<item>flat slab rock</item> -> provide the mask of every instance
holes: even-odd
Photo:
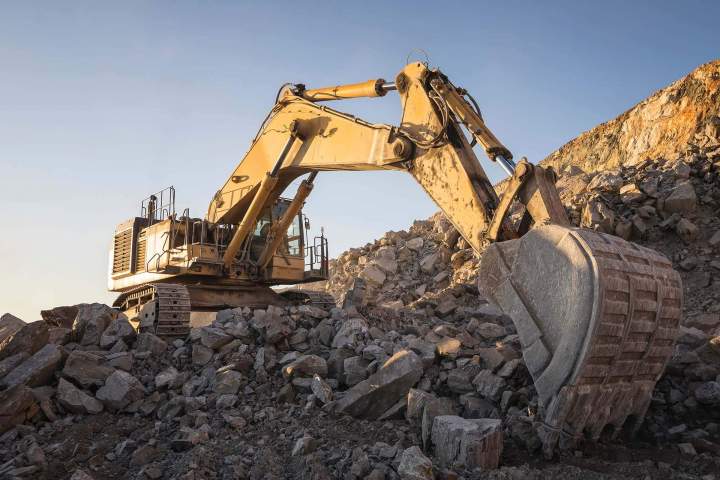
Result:
[[[503,438],[502,421],[495,419],[466,419],[452,415],[436,416],[433,422],[431,440],[437,458],[445,466],[456,468],[471,468],[493,469],[497,468],[499,464],[503,446]]]
[[[407,395],[410,389],[419,381],[423,374],[423,366],[420,357],[412,351],[406,350],[401,350],[388,359],[377,372],[348,390],[343,398],[337,402],[337,411],[361,418],[376,419],[381,416],[399,400]]]

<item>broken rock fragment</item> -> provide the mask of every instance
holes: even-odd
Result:
[[[457,416],[446,415],[434,417],[432,430],[432,444],[437,457],[443,465],[455,468],[463,468],[472,469],[478,467],[484,469],[494,469],[498,467],[503,447],[503,440],[502,421],[494,419],[465,419]]]
[[[63,360],[63,353],[61,347],[53,344],[47,344],[33,355],[16,367],[1,380],[0,385],[4,388],[10,388],[16,385],[23,384],[33,387],[44,385],[48,383]]]
[[[61,378],[58,384],[57,391],[57,400],[60,405],[68,411],[75,413],[90,414],[95,414],[100,413],[103,409],[103,404],[95,398],[82,391],[66,380]]]
[[[359,383],[346,392],[345,396],[337,402],[337,411],[354,416],[371,419],[376,419],[397,402],[402,397],[406,396],[411,387],[417,383],[423,374],[423,369],[421,360],[413,351],[401,350],[387,360],[381,368],[367,379]]]
[[[131,403],[143,398],[145,392],[143,386],[135,377],[128,373],[121,370],[115,370],[107,379],[104,386],[97,391],[96,397],[107,407],[114,410],[121,410]]]

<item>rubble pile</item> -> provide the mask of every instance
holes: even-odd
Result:
[[[720,464],[720,189],[720,107],[717,103],[720,61],[704,66],[619,117],[569,143],[545,161],[560,170],[559,191],[572,223],[647,245],[669,256],[684,281],[684,320],[672,360],[658,384],[638,437],[628,442],[600,440],[544,460],[537,431],[539,404],[512,320],[488,304],[478,293],[475,276],[481,252],[474,252],[441,213],[400,232],[389,232],[373,243],[347,251],[332,262],[331,277],[324,287],[339,303],[331,310],[312,305],[222,310],[209,325],[194,327],[186,338],[162,339],[148,332],[137,333],[124,315],[103,304],[83,304],[42,311],[42,320],[26,323],[8,313],[0,317],[0,478],[145,479],[405,479],[676,478],[719,479]]]

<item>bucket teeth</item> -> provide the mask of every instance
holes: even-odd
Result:
[[[479,288],[486,297],[514,320],[523,348],[523,356],[535,383],[541,404],[539,430],[545,453],[551,456],[555,448],[572,448],[578,439],[585,437],[596,439],[605,432],[614,437],[622,430],[632,435],[641,424],[650,402],[653,389],[672,354],[682,312],[682,289],[680,277],[666,258],[657,252],[609,235],[587,230],[550,225],[536,228],[520,239],[491,245],[483,256],[479,274]]]

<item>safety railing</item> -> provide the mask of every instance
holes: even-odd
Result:
[[[313,237],[313,244],[306,247],[305,256],[305,271],[327,277],[329,268],[328,241],[322,232],[321,235]]]
[[[173,186],[170,186],[145,198],[141,202],[140,216],[148,219],[148,224],[151,225],[156,222],[162,221],[175,215],[175,190]]]

